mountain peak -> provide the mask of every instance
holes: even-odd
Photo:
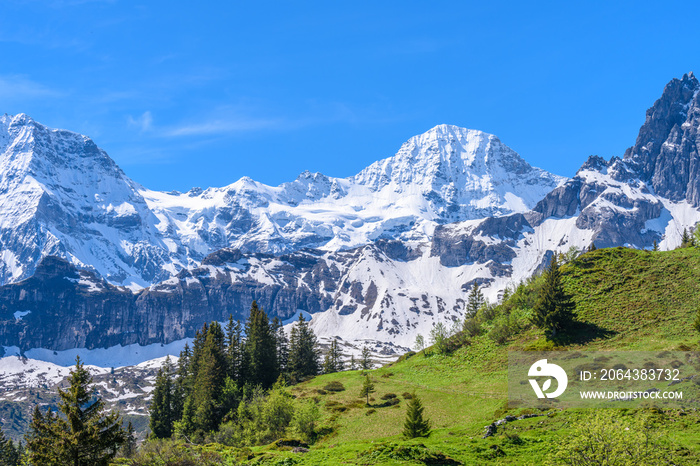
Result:
[[[625,161],[630,162],[635,168],[639,177],[646,182],[650,182],[657,193],[674,201],[689,200],[696,206],[700,205],[700,173],[694,173],[699,170],[691,160],[698,156],[695,148],[700,126],[700,83],[693,72],[688,72],[680,79],[674,78],[665,86],[661,96],[646,113],[646,119],[639,132],[635,145],[626,150],[624,157]]]
[[[412,137],[402,145],[396,155],[373,163],[354,177],[354,181],[373,190],[407,194],[419,194],[432,204],[434,199],[441,199],[439,205],[432,205],[442,220],[448,221],[454,218],[474,218],[520,210],[534,205],[538,199],[559,184],[564,179],[529,165],[513,150],[504,144],[494,135],[480,131],[441,123],[424,133]],[[505,201],[506,192],[515,194],[521,201],[517,207]],[[525,187],[528,181],[531,193]],[[534,189],[535,184],[543,189]]]

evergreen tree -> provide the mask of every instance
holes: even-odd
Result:
[[[593,241],[589,246],[588,250],[589,252],[591,251],[595,251],[597,248]]]
[[[11,439],[7,438],[1,428],[0,430],[0,466],[15,466],[19,465],[20,457],[20,453],[13,443]]]
[[[369,395],[375,391],[375,387],[369,376],[370,375],[366,375],[359,395],[361,397],[366,397],[366,403],[369,407]]]
[[[362,350],[360,364],[360,368],[363,370],[368,370],[372,369],[373,365],[373,363],[370,358],[371,357],[371,353],[369,347],[365,345]]]
[[[337,344],[337,340],[334,339],[331,343],[330,347],[325,356],[324,361],[323,367],[323,371],[325,374],[343,371],[344,367],[341,357],[342,356]]]
[[[157,375],[150,410],[150,420],[151,438],[168,438],[172,436],[173,430],[173,424],[176,420],[173,405],[173,398],[174,386],[172,373],[173,369],[169,357],[167,357],[163,367],[160,368]]]
[[[245,353],[247,353],[249,362],[249,382],[255,385],[260,385],[264,388],[269,388],[274,384],[279,375],[279,369],[277,361],[277,336],[274,332],[270,324],[267,314],[253,301],[251,308],[249,317],[246,323],[246,330]]]
[[[272,325],[276,336],[277,358],[280,374],[286,373],[288,369],[289,351],[289,339],[282,323],[279,318],[275,317]]]
[[[52,429],[54,423],[58,421],[58,417],[53,412],[50,407],[44,416],[42,414],[38,405],[35,405],[32,418],[27,432],[25,435],[25,441],[27,445],[27,458],[31,464],[57,464],[61,460],[59,451],[52,446],[56,439]]]
[[[184,348],[180,353],[178,361],[177,373],[175,377],[172,398],[172,417],[175,422],[182,418],[183,414],[185,400],[187,396],[191,391],[191,386],[190,382],[193,380],[189,377],[190,363],[192,353],[188,344],[186,343]]]
[[[423,413],[424,409],[420,400],[414,392],[408,404],[403,432],[403,436],[408,439],[419,437],[426,437],[430,435],[430,431],[429,421],[423,418]]]
[[[573,321],[574,317],[573,310],[575,306],[570,296],[565,293],[561,281],[561,275],[558,262],[554,256],[544,274],[544,282],[539,294],[538,298],[533,308],[532,322],[538,327],[544,330],[549,338],[556,336],[557,332],[565,329]]]
[[[27,435],[27,449],[29,461],[33,464],[50,464],[80,466],[107,466],[116,455],[119,448],[126,440],[126,434],[122,428],[120,415],[116,412],[104,413],[104,401],[100,398],[92,400],[92,378],[81,362],[77,357],[76,365],[69,378],[70,387],[66,390],[58,389],[60,399],[59,408],[64,417],[59,417],[50,411],[43,417],[37,407]]]
[[[688,232],[687,228],[684,228],[682,236],[681,244],[681,248],[686,248],[692,246],[692,239],[689,233]]]
[[[226,330],[227,343],[226,346],[226,355],[228,367],[228,375],[232,380],[240,381],[242,377],[242,369],[241,371],[243,347],[242,328],[239,320],[233,322],[233,316],[230,315]]]
[[[468,297],[467,306],[466,310],[468,315],[475,316],[478,311],[485,302],[483,294],[479,288],[478,284],[475,282]]]
[[[507,302],[509,300],[513,293],[510,287],[508,285],[503,291],[500,302],[503,303]]]
[[[655,239],[653,242],[653,246],[652,250],[655,251],[659,251],[659,247],[657,242]]]
[[[303,314],[300,313],[299,318],[291,330],[290,339],[289,361],[288,363],[289,371],[293,378],[300,379],[310,376],[317,375],[319,371],[319,352],[317,339],[313,331],[305,320]]]
[[[205,321],[201,330],[197,331],[193,342],[192,353],[188,365],[188,379],[186,384],[190,391],[193,389],[196,380],[202,353],[209,326]]]
[[[224,413],[219,412],[218,406],[225,383],[227,368],[227,364],[224,347],[224,336],[222,328],[218,322],[212,322],[208,329],[202,350],[194,388],[191,396],[196,407],[194,423],[197,429],[207,432],[215,430],[218,426]]]
[[[130,420],[126,430],[126,438],[125,442],[122,447],[121,452],[122,456],[126,458],[131,458],[136,452],[137,447],[137,443],[135,434],[135,430]]]
[[[350,366],[349,370],[356,370],[357,368],[357,364],[355,360],[354,355],[351,355]]]

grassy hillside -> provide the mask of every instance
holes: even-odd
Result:
[[[213,445],[205,447],[253,464],[308,465],[351,464],[363,465],[386,464],[548,464],[558,447],[571,441],[572,427],[577,422],[592,422],[597,410],[555,410],[544,412],[527,411],[542,416],[511,422],[498,428],[497,434],[484,440],[485,426],[507,415],[524,414],[523,410],[507,410],[507,354],[509,350],[537,349],[636,350],[698,350],[700,338],[691,326],[700,303],[700,251],[695,249],[655,252],[616,248],[593,251],[562,267],[564,287],[575,301],[580,324],[567,340],[554,348],[538,329],[527,325],[528,304],[536,294],[537,280],[522,288],[483,327],[482,334],[470,338],[466,344],[447,355],[437,355],[429,349],[382,368],[366,372],[374,381],[376,390],[368,407],[359,394],[365,375],[361,370],[320,376],[290,389],[299,401],[313,398],[321,408],[322,416],[319,431],[324,435],[304,453],[292,452],[292,447],[266,446],[243,452]],[[663,412],[649,408],[614,412],[629,419],[653,415],[659,436],[664,439],[678,464],[700,464],[700,414],[694,409]],[[427,417],[432,421],[433,433],[426,439],[402,440],[401,433],[409,394],[414,392],[422,399]],[[345,390],[332,392],[326,388],[331,381],[341,383]],[[510,335],[503,340],[504,327]]]

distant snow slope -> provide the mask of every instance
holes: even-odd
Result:
[[[47,255],[56,255],[95,271],[115,284],[138,288],[169,278],[183,268],[197,265],[207,254],[227,246],[247,252],[282,253],[306,247],[339,250],[366,244],[379,238],[428,240],[437,224],[525,211],[565,179],[530,166],[493,135],[442,124],[406,142],[395,156],[375,163],[354,177],[342,179],[304,172],[294,181],[273,188],[245,177],[225,188],[194,189],[186,193],[149,191],[130,180],[92,140],[76,133],[50,129],[22,114],[0,118],[0,283],[13,283],[31,275],[39,261]]]

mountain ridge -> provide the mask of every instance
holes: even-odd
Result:
[[[70,131],[49,129],[24,114],[0,117],[0,219],[0,240],[6,252],[0,257],[0,283],[12,283],[30,276],[42,257],[55,255],[67,258],[80,267],[90,268],[113,283],[138,289],[174,276],[179,270],[197,265],[205,256],[221,248],[232,247],[248,252],[286,253],[309,247],[330,250],[349,249],[381,239],[427,240],[436,224],[524,210],[532,206],[538,197],[565,180],[527,165],[516,153],[488,134],[442,124],[408,141],[396,156],[385,159],[412,176],[384,187],[370,182],[376,163],[351,178],[332,178],[319,173],[303,172],[294,181],[271,187],[245,177],[223,188],[192,189],[186,193],[151,191],[132,181],[90,138]],[[520,177],[530,173],[529,184],[510,179],[496,161],[477,170],[465,164],[445,168],[443,162],[450,157],[456,161],[466,157],[477,161],[476,151],[481,158],[496,158],[502,151],[521,168]],[[421,160],[424,167],[433,167],[432,171],[413,170],[401,151],[410,146],[412,161]],[[471,175],[472,185],[463,189],[460,180]]]
[[[487,207],[497,212],[501,202],[494,179],[509,187],[506,176],[491,178],[487,169],[467,169],[494,161],[497,167],[509,166],[525,191],[531,178],[538,190],[540,174],[490,134],[441,125],[406,142],[395,156],[370,165],[360,178],[371,186],[355,184],[351,179],[331,178],[305,171],[295,181],[271,188],[245,177],[226,187],[180,193],[161,193],[143,189],[138,192],[146,203],[144,228],[166,247],[168,256],[147,255],[154,267],[159,261],[169,267],[168,276],[135,293],[99,284],[97,274],[90,278],[79,271],[67,271],[54,298],[39,278],[0,287],[3,345],[63,350],[77,345],[90,346],[166,343],[191,336],[206,321],[245,317],[251,301],[256,299],[270,315],[285,319],[301,311],[313,314],[311,325],[322,337],[340,336],[350,342],[373,340],[408,347],[417,333],[427,334],[435,323],[451,324],[465,317],[467,293],[478,283],[488,300],[495,301],[506,287],[513,287],[541,269],[556,254],[596,246],[674,249],[680,242],[682,231],[700,221],[700,210],[693,204],[694,188],[700,184],[700,173],[695,172],[700,115],[694,74],[671,82],[649,111],[637,141],[625,158],[589,157],[573,178],[550,180],[554,187],[528,206],[523,196],[521,206],[484,218],[469,216],[484,198]],[[70,338],[40,330],[64,325]],[[464,220],[448,222],[453,202]],[[18,322],[14,313],[32,311]],[[101,308],[113,293],[120,298]],[[669,189],[667,198],[657,192],[665,186]],[[657,156],[647,150],[658,146]],[[462,191],[450,188],[461,182]]]

